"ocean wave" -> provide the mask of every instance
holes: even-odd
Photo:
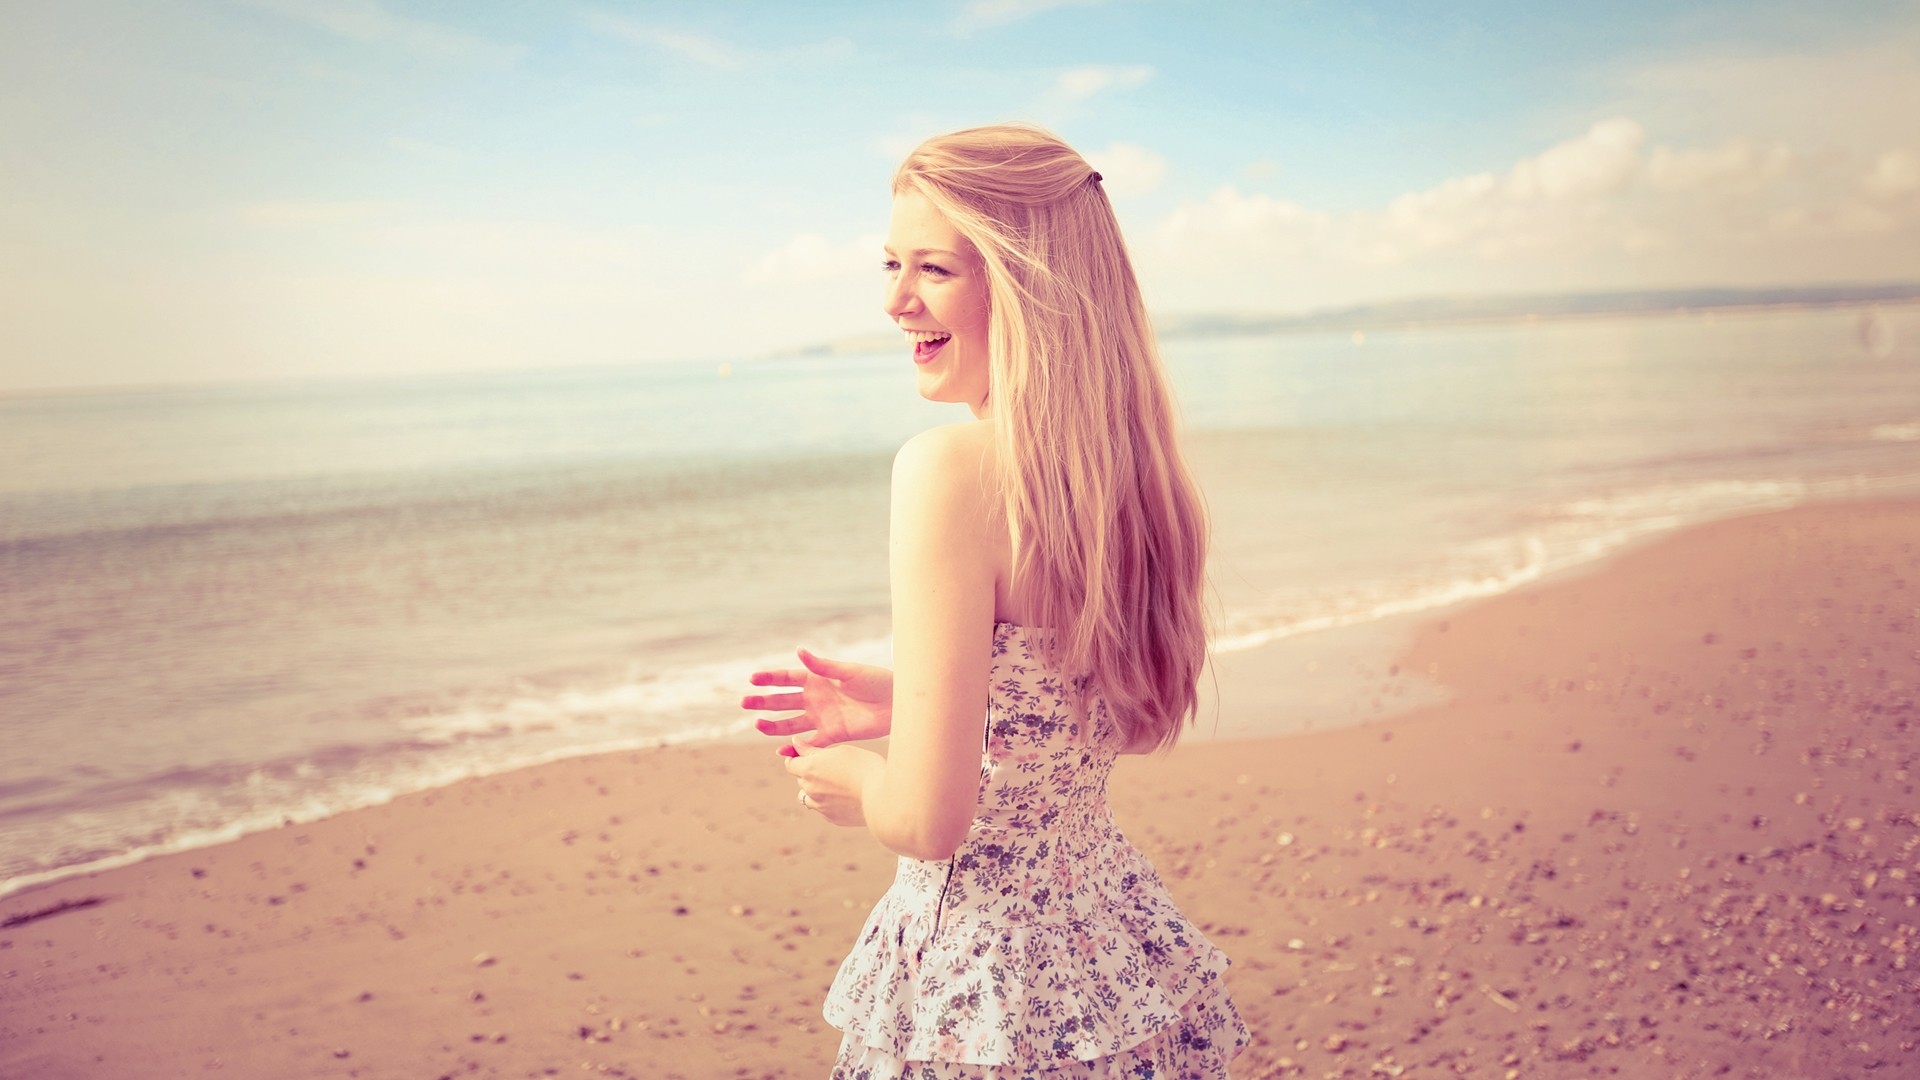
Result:
[[[1488,598],[1602,558],[1641,538],[1712,518],[1796,505],[1817,491],[1836,490],[1792,479],[1775,479],[1648,486],[1542,505],[1519,532],[1465,543],[1436,557],[1423,573],[1348,587],[1337,594],[1314,597],[1286,612],[1237,612],[1211,646],[1216,653],[1237,653],[1284,638],[1444,608],[1466,601]]]
[[[466,780],[582,756],[718,742],[752,735],[752,719],[737,708],[751,671],[798,666],[793,653],[768,651],[600,685],[560,687],[537,693],[530,686],[495,701],[423,708],[418,703],[388,702],[379,706],[396,738],[366,745],[335,745],[268,762],[176,766],[141,777],[120,777],[55,793],[48,784],[27,785],[12,793],[30,797],[0,814],[0,897],[63,879],[227,842],[264,830],[306,823]],[[890,638],[821,641],[822,653],[857,662],[888,663]]]
[[[746,675],[755,670],[793,668],[799,663],[791,652],[767,653],[688,665],[660,674],[635,674],[607,685],[566,687],[422,709],[409,706],[395,721],[416,739],[447,744],[478,736],[564,731],[579,735],[592,729],[627,730],[636,725],[676,732],[689,723],[698,728],[699,718],[737,708],[737,700],[746,690]],[[888,663],[891,638],[873,637],[835,644],[822,650],[833,657],[864,663]]]
[[[393,738],[378,745],[329,747],[271,763],[168,770],[142,779],[118,779],[81,791],[13,790],[35,813],[6,815],[0,826],[0,896],[65,878],[229,841],[251,833],[325,818],[471,778],[592,754],[719,741],[749,735],[752,721],[736,708],[749,671],[798,665],[790,651],[767,651],[656,672],[635,672],[544,687],[526,684],[482,698],[378,702],[364,718],[382,722]],[[1701,521],[1916,484],[1920,476],[1803,481],[1789,478],[1654,485],[1564,499],[1535,507],[1511,531],[1454,545],[1415,570],[1288,602],[1283,609],[1244,608],[1227,613],[1213,647],[1218,654],[1245,651],[1279,639],[1424,612],[1495,596],[1612,554],[1632,542]],[[836,642],[816,639],[822,653],[859,662],[889,663],[890,638],[871,636]]]
[[[1541,577],[1548,564],[1546,548],[1538,538],[1526,537],[1515,542],[1520,555],[1512,567],[1481,574],[1457,576],[1431,582],[1394,585],[1384,583],[1343,596],[1324,598],[1325,610],[1290,615],[1268,616],[1265,620],[1245,614],[1229,619],[1227,632],[1216,637],[1210,645],[1216,654],[1241,652],[1292,636],[1349,626],[1447,606],[1458,602],[1496,595]]]
[[[41,818],[43,836],[35,837],[30,829],[4,830],[9,847],[31,845],[47,854],[30,863],[15,856],[0,866],[0,897],[67,878],[138,863],[154,857],[221,844],[270,829],[308,823],[463,781],[581,756],[719,741],[748,734],[751,724],[745,718],[641,735],[637,734],[523,753],[501,746],[495,753],[470,756],[428,756],[364,769],[316,783],[317,776],[291,777],[277,767],[248,770],[238,783],[216,788],[158,790],[120,807],[66,806],[55,816]]]

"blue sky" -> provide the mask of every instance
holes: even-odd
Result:
[[[1001,119],[1035,119],[1062,133],[1106,173],[1155,309],[1287,311],[1435,293],[1891,280],[1920,278],[1920,3],[1677,3],[1424,5],[988,0],[917,4],[519,3],[281,0],[145,3],[46,0],[0,5],[0,389],[553,366],[753,355],[829,338],[879,332],[877,252],[891,167],[916,140],[947,129]]]

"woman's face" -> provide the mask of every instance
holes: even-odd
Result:
[[[916,369],[919,394],[930,401],[965,403],[977,418],[987,415],[989,384],[988,346],[988,294],[985,270],[973,248],[922,195],[907,191],[895,197],[886,247],[885,311],[904,330]]]

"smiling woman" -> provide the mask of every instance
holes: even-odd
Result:
[[[977,419],[987,415],[989,302],[985,265],[971,243],[924,196],[910,190],[896,196],[883,267],[889,276],[884,308],[912,343],[920,394],[928,400],[966,404]]]
[[[895,882],[870,915],[829,993],[824,1015],[843,1032],[835,1080],[1006,1078],[1044,1073],[1055,1080],[1221,1077],[1249,1036],[1225,990],[1226,957],[1182,915],[1162,882],[1113,821],[1105,788],[1117,756],[1170,746],[1192,715],[1206,638],[1200,598],[1207,527],[1174,436],[1173,407],[1127,255],[1098,173],[1053,135],[1008,124],[959,132],[923,143],[896,172],[884,307],[909,340],[921,395],[967,406],[975,419],[915,435],[895,457],[890,534],[894,669],[847,663],[800,651],[801,668],[754,673],[751,682],[787,691],[744,698],[744,708],[800,712],[759,726],[780,737],[801,805],[840,825],[862,826],[901,857]],[[841,743],[889,735],[887,756]]]

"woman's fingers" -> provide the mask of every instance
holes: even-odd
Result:
[[[764,734],[776,736],[790,736],[814,730],[817,726],[811,716],[804,715],[781,719],[765,718],[754,721],[756,729]]]
[[[742,709],[770,711],[798,711],[806,708],[806,699],[803,693],[789,693],[773,695],[746,695],[741,700]]]
[[[742,709],[773,711],[799,711],[798,715],[782,718],[763,718],[755,720],[755,728],[765,735],[790,737],[792,741],[778,749],[777,753],[788,760],[790,772],[799,757],[829,746],[831,742],[816,742],[818,727],[817,719],[807,711],[808,702],[803,692],[742,696]],[[840,681],[857,674],[861,666],[819,657],[802,647],[796,652],[805,667],[798,669],[772,669],[751,673],[749,683],[756,686],[804,688],[811,677]]]
[[[844,680],[851,677],[855,672],[856,665],[818,656],[803,648],[796,651],[804,666],[816,675],[835,680]]]

